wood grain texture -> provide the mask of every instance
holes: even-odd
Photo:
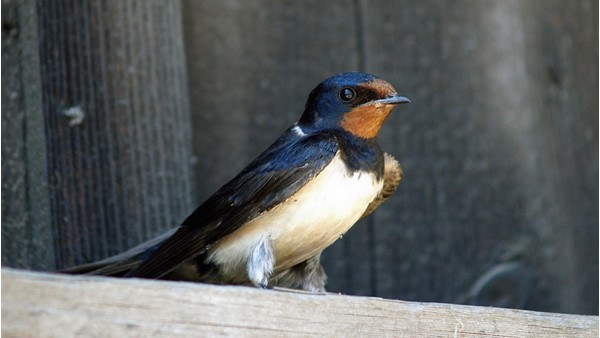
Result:
[[[2,264],[37,269],[52,269],[55,265],[52,228],[50,226],[50,211],[47,170],[46,143],[44,132],[44,117],[42,113],[42,101],[40,63],[39,55],[37,49],[38,41],[36,2],[32,0],[20,1],[2,1],[2,136]]]
[[[36,5],[39,40],[36,45],[39,49],[42,102],[41,111],[45,132],[39,134],[46,141],[47,183],[51,216],[48,225],[53,234],[54,242],[46,247],[55,247],[55,267],[62,268],[101,259],[124,250],[178,224],[192,208],[191,181],[191,136],[179,2],[144,1],[140,2],[38,1]]]
[[[497,266],[509,262],[520,264],[521,270],[496,285],[521,284],[524,288],[504,287],[496,301],[513,297],[510,306],[525,306],[529,309],[586,313],[597,313],[598,287],[598,193],[598,118],[596,97],[589,96],[598,90],[597,59],[597,2],[526,1],[482,2],[467,0],[449,3],[433,1],[398,3],[364,1],[365,63],[368,71],[384,76],[413,101],[387,126],[381,138],[382,147],[395,154],[402,164],[406,175],[394,198],[375,216],[374,241],[378,244],[374,259],[377,294],[384,297],[401,297],[405,299],[452,302],[476,302],[492,295],[477,289],[476,282]],[[592,48],[586,55],[576,51],[582,48]],[[597,75],[584,76],[586,69]]]
[[[3,304],[2,309],[2,337],[111,337],[232,336],[277,337],[292,336],[351,337],[380,336],[413,337],[419,336],[436,337],[598,337],[598,317],[430,303],[419,303],[329,294],[313,294],[229,286],[88,277],[26,272],[12,269],[2,269]]]

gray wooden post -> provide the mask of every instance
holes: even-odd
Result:
[[[75,1],[71,2],[33,1],[14,5],[30,22],[20,19],[15,22],[20,33],[31,30],[31,36],[19,35],[18,39],[28,44],[18,53],[40,57],[20,58],[23,73],[31,75],[39,89],[23,93],[26,104],[41,95],[20,119],[26,128],[12,142],[25,145],[21,166],[29,179],[34,169],[37,175],[15,190],[28,195],[19,204],[20,211],[10,211],[13,215],[23,211],[34,215],[40,212],[36,204],[48,212],[44,218],[28,219],[20,224],[22,231],[4,232],[16,223],[5,224],[3,213],[3,249],[3,263],[13,266],[37,268],[65,267],[98,259],[118,252],[176,225],[192,210],[191,133],[179,3],[158,1]],[[48,250],[40,267],[37,262],[39,255],[22,258],[31,254],[17,249],[21,244]],[[46,196],[32,196],[28,191],[44,188]],[[15,77],[13,81],[22,81],[29,86],[28,79]],[[14,170],[14,179],[24,176]],[[3,183],[3,208],[5,203]],[[32,29],[25,23],[33,23]]]

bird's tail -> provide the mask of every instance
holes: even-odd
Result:
[[[85,264],[61,270],[58,272],[69,274],[81,274],[107,276],[121,277],[131,270],[139,266],[146,256],[147,251],[160,244],[174,233],[178,228],[173,228],[159,236],[140,244],[139,245],[124,252],[108,258],[95,262]]]

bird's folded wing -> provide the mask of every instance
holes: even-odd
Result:
[[[219,239],[228,235],[259,215],[291,196],[326,167],[338,151],[338,143],[334,136],[323,134],[316,134],[297,140],[283,136],[239,174],[195,210],[183,223],[178,230],[153,252],[149,253],[142,263],[126,275],[131,277],[158,278],[168,273],[183,262],[204,253]]]

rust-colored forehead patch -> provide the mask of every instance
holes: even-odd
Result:
[[[388,82],[384,80],[380,79],[376,79],[369,82],[358,84],[362,87],[370,90],[376,94],[380,98],[384,98],[391,94],[396,94],[395,88]]]

